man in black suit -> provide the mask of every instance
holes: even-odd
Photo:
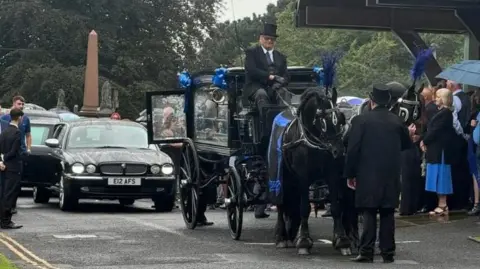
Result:
[[[245,68],[246,74],[244,92],[245,96],[255,101],[255,103],[261,114],[261,109],[263,105],[275,102],[277,97],[275,92],[288,83],[287,59],[284,55],[274,49],[276,39],[278,36],[276,33],[277,26],[272,24],[264,24],[264,31],[260,32],[259,45],[246,50]]]
[[[377,213],[380,213],[380,222],[379,233],[380,249],[385,263],[390,263],[394,261],[395,249],[395,224],[394,213],[399,203],[400,188],[401,151],[411,147],[411,138],[415,131],[414,125],[407,129],[398,116],[390,112],[388,107],[391,100],[390,88],[386,85],[376,84],[370,94],[370,112],[356,116],[352,119],[345,164],[345,176],[348,180],[347,184],[351,189],[355,189],[355,205],[363,214],[363,230],[360,241],[359,255],[352,261],[359,262],[373,262],[375,244],[377,236]]]
[[[272,24],[264,24],[264,31],[260,32],[259,45],[246,50],[245,70],[246,74],[244,90],[244,96],[255,102],[255,105],[259,112],[261,121],[265,120],[262,109],[266,105],[276,103],[279,93],[282,98],[287,99],[285,93],[279,92],[288,82],[287,62],[285,56],[274,49],[275,42],[278,35],[276,34],[277,26]],[[255,218],[265,218],[270,216],[265,213],[266,205],[260,205],[255,207]],[[255,186],[254,192],[260,192],[260,186]],[[264,145],[268,145],[268,141],[265,141]],[[289,102],[289,100],[284,101]]]
[[[21,178],[21,133],[18,127],[18,124],[23,114],[22,110],[14,108],[10,112],[11,121],[9,126],[0,134],[0,151],[2,158],[0,165],[1,174],[0,205],[0,227],[3,229],[18,229],[24,227],[20,225],[17,225],[11,220],[12,216],[12,209],[18,195]]]

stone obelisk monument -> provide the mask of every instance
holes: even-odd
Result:
[[[99,108],[99,75],[98,68],[99,70],[98,61],[98,35],[93,29],[88,36],[88,44],[86,66],[85,76],[84,91],[84,98],[83,105],[79,113],[80,116],[91,117],[97,117],[97,113]]]

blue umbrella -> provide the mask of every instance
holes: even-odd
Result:
[[[460,63],[453,65],[446,69],[435,77],[441,79],[452,80],[458,83],[473,86],[480,87],[480,60],[465,60]]]

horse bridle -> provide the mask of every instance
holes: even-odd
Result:
[[[404,99],[407,95],[409,91],[408,88],[401,97],[397,99],[397,101],[393,104],[391,106],[388,111],[392,111],[396,106],[398,106],[399,112],[398,111],[398,116],[402,118],[404,122],[407,122],[410,115],[410,114],[409,110],[399,105],[404,104],[410,105],[414,107],[412,118],[415,122],[418,118],[419,114],[419,108],[421,104],[420,100],[419,99],[419,94],[415,93],[415,100],[413,101]]]
[[[290,130],[291,126],[293,126],[295,121],[297,120],[300,134],[300,137],[296,140],[282,145],[283,151],[297,146],[303,143],[307,147],[318,150],[329,151],[335,155],[334,148],[333,144],[328,142],[324,142],[312,135],[307,135],[313,133],[302,123],[301,111],[300,114],[292,120],[292,121],[283,132],[282,136]],[[316,117],[320,115],[324,116],[328,115],[332,115],[332,122],[335,127],[338,123],[338,118],[337,114],[339,110],[333,103],[330,98],[328,99],[331,105],[331,108],[322,110],[318,110],[314,122],[319,119]],[[325,117],[322,117],[322,132],[326,133],[328,127],[326,122]],[[287,104],[293,114],[296,115],[296,108],[291,106],[292,105]],[[339,136],[343,133],[341,132],[336,135]]]

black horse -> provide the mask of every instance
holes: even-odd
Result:
[[[331,94],[327,94],[325,88],[309,88],[303,93],[298,111],[287,110],[281,113],[275,118],[270,141],[269,156],[269,173],[270,179],[269,184],[272,203],[277,205],[278,215],[275,233],[277,248],[284,248],[295,244],[299,254],[309,254],[314,242],[310,236],[308,222],[311,210],[309,198],[309,188],[312,183],[319,180],[330,186],[332,182],[341,182],[341,176],[337,163],[344,151],[342,139],[342,127],[345,123],[345,118],[336,107],[337,93],[335,89],[331,89]],[[340,229],[342,220],[340,216],[334,216],[334,226]],[[273,160],[277,160],[276,165]]]

